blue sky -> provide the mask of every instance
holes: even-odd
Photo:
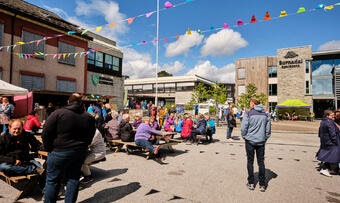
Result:
[[[315,8],[320,3],[330,5],[340,2],[340,0],[317,1],[313,0],[288,0],[284,1],[262,0],[258,1],[242,0],[236,1],[214,0],[195,0],[187,4],[160,12],[160,38],[171,37],[184,34],[189,27],[193,32],[192,36],[170,39],[166,43],[160,42],[159,59],[160,69],[179,75],[190,74],[198,74],[213,80],[217,80],[225,82],[233,82],[235,59],[259,56],[276,55],[276,50],[282,48],[311,45],[314,51],[321,49],[329,49],[340,48],[340,6],[336,6],[333,10],[321,10],[294,15],[226,30],[209,32],[200,35],[194,31],[199,29],[208,31],[211,26],[222,27],[224,23],[235,25],[238,18],[248,24],[253,14],[259,20],[263,19],[267,10],[272,17],[277,17],[283,9],[289,14],[295,13],[299,7],[304,7],[308,10]],[[28,2],[52,11],[69,21],[93,30],[98,26],[103,25],[156,10],[156,0],[28,0]],[[130,25],[126,22],[120,22],[112,29],[105,27],[99,33],[117,41],[118,46],[122,46],[140,42],[144,40],[148,41],[156,39],[156,13],[148,18],[142,17],[138,18]],[[132,77],[151,77],[155,75],[156,46],[152,43],[128,48],[122,48],[124,55],[123,72]],[[186,0],[168,0],[175,5]],[[164,8],[165,0],[160,0],[160,8]]]

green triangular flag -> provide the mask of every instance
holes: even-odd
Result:
[[[336,6],[340,6],[340,3],[335,3],[337,4],[333,4]]]
[[[87,29],[85,30],[80,34],[83,35],[89,31]]]
[[[297,13],[301,13],[306,12],[306,9],[304,7],[300,7],[298,11],[297,12]]]
[[[202,33],[200,29],[196,32],[200,34]]]

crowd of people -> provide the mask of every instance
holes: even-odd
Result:
[[[147,117],[137,112],[132,123],[129,111],[118,111],[109,104],[104,104],[97,102],[85,109],[83,105],[79,94],[75,93],[70,96],[67,106],[56,110],[50,106],[49,116],[43,127],[41,144],[34,136],[36,131],[43,126],[38,120],[38,112],[34,110],[29,114],[24,122],[18,119],[10,119],[13,112],[14,106],[9,103],[6,97],[1,99],[0,109],[2,132],[0,139],[0,171],[10,175],[22,175],[34,173],[46,174],[46,181],[43,191],[45,202],[56,202],[61,185],[66,185],[65,202],[76,202],[80,182],[88,182],[93,178],[89,167],[92,163],[105,160],[106,150],[106,141],[119,139],[125,142],[135,142],[135,144],[146,148],[156,155],[160,149],[156,136],[166,136],[166,132],[179,134],[182,139],[189,144],[197,143],[197,135],[207,135],[209,143],[213,142],[213,136],[216,132],[215,121],[208,115],[199,114],[194,117],[187,113],[179,114],[173,106],[168,109],[155,106],[152,102],[147,104]],[[241,113],[241,136],[245,141],[247,160],[248,180],[246,186],[251,190],[255,189],[254,167],[253,166],[255,153],[259,167],[259,179],[260,191],[264,192],[266,190],[264,157],[265,151],[265,145],[271,134],[271,118],[257,99],[252,99],[250,103],[250,109]],[[326,176],[330,176],[339,172],[340,154],[340,110],[335,112],[326,109],[319,128],[320,148],[316,156],[321,163],[320,168],[320,173]],[[238,117],[231,105],[224,114],[227,122],[227,131],[226,138],[230,139]],[[39,150],[43,150],[49,153],[46,164],[46,168],[32,157],[30,152],[35,152]],[[132,152],[134,148],[128,147],[127,150]]]

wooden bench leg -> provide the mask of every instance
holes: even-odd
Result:
[[[27,196],[31,194],[37,184],[38,180],[38,176],[33,176],[35,177],[31,177],[28,182],[24,187],[22,191],[18,194],[15,200],[17,201],[18,200]]]
[[[115,151],[115,153],[120,152],[124,145],[117,145],[117,147]]]
[[[171,144],[170,146],[169,144],[168,149],[170,153],[174,153],[174,150]]]
[[[152,152],[150,151],[149,151],[147,156],[146,159],[149,160],[152,156]]]

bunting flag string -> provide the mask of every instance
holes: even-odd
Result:
[[[313,9],[307,10],[303,7],[298,8],[297,12],[288,14],[287,13],[286,11],[281,11],[280,16],[276,17],[271,17],[269,13],[269,11],[267,11],[263,20],[257,20],[255,16],[253,14],[249,23],[244,23],[241,19],[237,19],[236,25],[230,26],[226,23],[224,23],[222,27],[216,28],[213,26],[209,27],[211,28],[203,31],[199,29],[196,32],[199,34],[231,28],[236,28],[240,26],[244,26],[265,21],[279,19],[283,17],[290,16],[302,13],[311,12],[313,12],[321,9],[318,8],[328,9],[328,10],[336,8],[334,7],[336,6],[340,6],[340,3],[337,3],[337,4],[326,6],[318,4],[317,7]],[[36,56],[54,56],[52,57],[56,59],[57,55],[59,60],[63,55],[63,58],[69,57],[73,55],[75,59],[75,57],[79,56],[80,57],[88,55],[90,52],[103,51],[103,50],[99,49],[96,50],[92,49],[91,50],[86,52],[72,53],[47,54],[39,52],[39,53],[30,54],[20,53],[12,53],[18,56],[19,58],[23,58],[28,59],[33,58]],[[150,41],[142,40],[142,41],[138,43],[134,43],[119,47],[129,47],[146,44],[153,42],[160,41],[164,41],[164,43],[168,41],[170,39],[174,39],[179,38],[185,36],[183,35],[176,35],[172,37],[168,37],[160,39],[155,39]],[[188,28],[185,35],[192,35],[192,30]],[[10,47],[11,46],[7,46],[7,53]],[[111,49],[113,48],[108,48],[104,50],[112,50]],[[16,46],[23,43],[17,43],[19,44],[13,46]],[[0,51],[2,48],[4,47],[0,47]]]
[[[46,40],[60,37],[70,35],[76,34],[79,32],[75,31],[68,31],[67,34],[59,34],[54,36],[44,37],[43,39],[26,42],[18,42],[18,44],[12,45],[2,46],[1,45],[0,50],[4,48],[5,47],[7,47],[7,53],[12,46],[13,48],[14,49],[17,45],[21,45],[37,43],[37,46],[41,41],[45,41]],[[144,17],[149,18],[152,14],[158,12],[155,10],[153,11],[124,19],[114,22],[109,24],[111,29],[119,22],[122,22],[127,21],[129,25],[130,24],[137,18]],[[159,9],[159,12],[167,10],[169,8],[173,8],[181,6],[186,4],[190,2],[197,1],[195,0],[183,0],[185,1],[174,5],[167,1],[162,9]],[[95,32],[97,32],[101,31],[104,26],[104,25],[94,28]],[[82,29],[81,35],[87,34],[86,33],[90,30],[86,29]]]

